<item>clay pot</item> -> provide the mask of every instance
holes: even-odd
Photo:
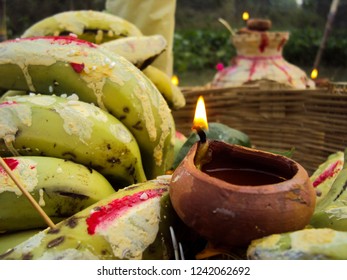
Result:
[[[231,41],[236,50],[236,55],[230,60],[230,65],[217,72],[213,78],[211,84],[211,88],[218,88],[250,86],[257,86],[264,89],[271,88],[305,89],[310,88],[315,88],[315,84],[306,74],[304,70],[286,60],[283,55],[283,49],[290,36],[289,32],[258,31],[257,29],[266,28],[267,21],[255,20],[249,20],[247,24],[252,25],[253,30],[248,28],[241,29],[238,33],[232,36]]]
[[[272,234],[298,230],[304,228],[309,222],[314,210],[316,194],[305,169],[298,163],[286,157],[279,155],[218,141],[208,141],[208,151],[203,158],[206,163],[202,164],[201,170],[197,169],[194,159],[197,153],[198,143],[194,144],[192,148],[173,174],[170,185],[170,197],[174,208],[181,219],[190,227],[215,246],[226,248],[246,246],[253,240]]]

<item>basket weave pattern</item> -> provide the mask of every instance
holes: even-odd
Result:
[[[204,98],[209,122],[220,122],[248,134],[254,147],[258,149],[274,152],[285,152],[295,148],[293,159],[303,165],[310,174],[326,159],[328,155],[339,150],[344,150],[347,146],[347,86],[335,84],[327,88],[302,90],[282,89],[272,89],[264,90],[257,88],[247,88],[189,89],[185,90],[186,106],[178,111],[172,111],[176,124],[176,129],[187,135],[190,133],[196,104],[198,98],[201,94]]]

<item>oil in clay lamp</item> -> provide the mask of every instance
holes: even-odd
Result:
[[[314,210],[316,198],[316,194],[306,170],[298,163],[284,156],[228,143],[222,141],[205,139],[204,130],[208,128],[207,120],[205,124],[195,118],[193,129],[197,131],[200,137],[174,172],[170,184],[170,199],[175,210],[184,223],[192,228],[215,248],[228,249],[248,246],[252,240],[276,233],[281,233],[303,229],[309,222]]]

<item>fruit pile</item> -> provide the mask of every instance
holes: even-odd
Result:
[[[4,169],[0,167],[0,259],[175,259],[179,253],[187,258],[209,258],[224,254],[231,256],[234,252],[209,248],[207,242],[181,221],[171,204],[169,194],[170,176],[167,171],[177,166],[197,139],[195,134],[186,137],[177,133],[171,111],[185,106],[185,99],[178,87],[172,84],[169,77],[151,64],[166,47],[166,42],[160,35],[143,36],[138,28],[126,20],[103,12],[87,11],[73,11],[61,13],[45,19],[29,28],[21,38],[0,43],[0,155],[11,170],[56,225],[52,228],[48,227]],[[309,226],[299,231],[272,235],[253,241],[248,248],[234,248],[241,256],[253,259],[346,259],[347,229],[346,201],[347,169],[344,152],[336,152],[310,177],[318,195],[316,207]],[[220,124],[211,123],[209,138],[251,147],[249,136]]]
[[[175,125],[171,112],[185,105],[185,99],[178,87],[172,84],[169,76],[150,64],[166,49],[166,41],[161,35],[143,36],[138,28],[126,20],[103,12],[89,11],[72,11],[58,14],[42,20],[26,30],[21,38],[0,43],[0,88],[1,92],[0,115],[0,155],[49,217],[57,224],[56,228],[40,231],[47,225],[17,187],[5,170],[0,167],[0,230],[2,240],[0,250],[1,258],[20,259],[52,259],[56,258],[81,259],[126,259],[151,258],[162,259],[173,258],[170,228],[180,223],[172,212],[168,197],[168,179],[164,174],[171,168],[174,159]],[[38,232],[22,246],[7,251],[13,239],[23,240]],[[175,227],[177,237],[184,225]]]

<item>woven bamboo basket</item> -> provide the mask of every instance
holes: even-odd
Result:
[[[172,112],[176,123],[176,129],[187,135],[190,133],[196,104],[198,98],[201,94],[204,98],[209,122],[220,122],[248,134],[253,146],[258,149],[274,152],[285,152],[294,149],[293,159],[300,163],[311,174],[330,154],[340,150],[344,150],[347,146],[347,83],[336,83],[324,88],[300,90],[279,88],[271,89],[264,89],[252,87],[228,88],[213,89],[209,88],[195,88],[185,89],[186,107]]]

